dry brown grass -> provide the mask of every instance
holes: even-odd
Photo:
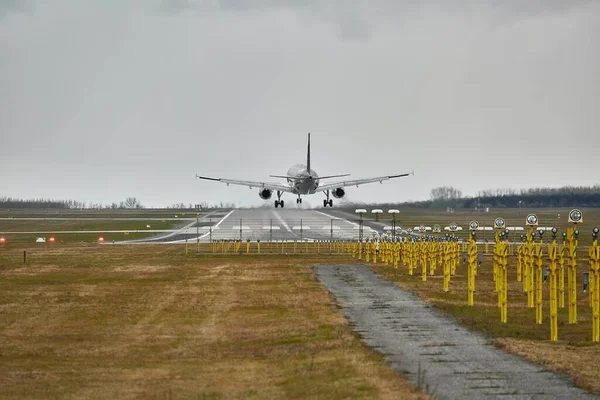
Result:
[[[0,397],[5,398],[395,398],[426,398],[387,366],[381,356],[366,347],[351,330],[327,292],[312,275],[311,266],[328,259],[306,257],[299,261],[289,257],[186,257],[181,246],[72,246],[52,249],[32,249],[28,264],[23,264],[20,250],[0,251]]]
[[[568,374],[573,377],[578,385],[586,388],[595,393],[600,393],[600,384],[597,360],[600,360],[600,346],[575,346],[562,343],[556,343],[514,339],[515,338],[497,338],[496,341],[500,346],[508,351],[518,354],[535,362],[542,364],[555,371]]]

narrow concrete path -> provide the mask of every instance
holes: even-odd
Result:
[[[471,332],[457,324],[455,320],[443,314],[414,295],[381,278],[366,266],[358,265],[330,265],[314,267],[317,277],[335,297],[355,331],[359,333],[367,344],[383,354],[392,367],[438,399],[597,399],[574,386],[572,382],[564,375],[557,374],[517,356],[501,351],[482,335]]]

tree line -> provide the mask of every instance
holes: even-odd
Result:
[[[139,209],[144,208],[140,200],[134,197],[127,197],[125,200],[107,205],[100,203],[72,200],[65,200],[45,199],[41,198],[35,199],[22,199],[6,197],[0,197],[0,208],[7,209],[63,209],[67,210],[86,209]]]
[[[71,210],[86,209],[90,210],[131,209],[142,209],[146,208],[138,198],[134,197],[128,197],[122,201],[109,204],[72,200],[65,200],[45,199],[41,198],[35,199],[23,199],[7,197],[0,197],[0,209],[56,209]],[[206,202],[199,202],[200,209],[229,208],[235,208],[236,204],[228,202],[222,202],[213,204]],[[197,204],[187,203],[180,202],[162,208],[166,209],[187,210],[195,210]]]
[[[592,186],[568,186],[557,188],[534,188],[517,190],[513,189],[499,189],[479,191],[476,196],[463,196],[461,191],[450,186],[439,187],[431,190],[429,200],[398,203],[379,203],[378,206],[389,208],[399,207],[408,208],[419,208],[442,209],[448,208],[457,209],[507,208],[544,208],[567,207],[600,207],[600,185]],[[349,208],[362,205],[359,203],[344,205]]]

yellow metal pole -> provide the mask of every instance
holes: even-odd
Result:
[[[520,282],[522,281],[522,273],[523,253],[523,246],[518,244],[517,249],[517,281]]]
[[[448,292],[449,290],[449,285],[451,273],[450,266],[450,253],[449,244],[450,243],[446,242],[443,245],[443,266],[444,282],[443,280],[444,286],[444,292]]]
[[[559,248],[559,259],[558,257],[559,265],[558,281],[559,289],[559,307],[564,309],[565,305],[565,263],[564,257],[566,248],[565,246],[565,242],[563,241]]]
[[[477,267],[478,257],[478,250],[476,240],[473,234],[470,240],[468,248],[468,305],[473,307],[474,303],[475,279],[475,271]]]
[[[532,228],[528,233],[527,237],[526,252],[526,267],[528,271],[527,275],[527,283],[528,307],[533,309],[534,305],[534,284],[535,282],[534,265],[533,259],[534,255],[533,230]]]
[[[541,243],[535,247],[535,253],[536,275],[536,320],[537,324],[542,324],[542,304],[543,288],[542,284],[543,278],[543,250],[542,243]]]
[[[558,310],[557,295],[557,262],[558,258],[557,253],[557,245],[554,237],[551,245],[548,249],[548,253],[550,276],[550,313],[551,341],[558,341],[558,333],[557,314]]]
[[[589,249],[590,279],[590,291],[592,294],[592,323],[593,327],[592,331],[592,342],[600,342],[600,247],[598,246],[597,237],[599,232],[598,228],[594,228],[593,233],[593,244]]]
[[[575,228],[572,227],[567,228],[568,268],[568,282],[569,304],[569,324],[577,324],[577,292],[576,283],[577,255],[578,241],[575,235]]]
[[[501,323],[507,323],[507,286],[508,282],[507,278],[508,264],[508,246],[506,242],[501,242],[499,263],[500,263],[499,267],[500,271],[499,278],[501,290]]]
[[[422,281],[426,282],[427,278],[427,259],[426,248],[426,244],[421,237],[419,244],[419,255],[422,273]]]

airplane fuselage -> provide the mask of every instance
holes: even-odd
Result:
[[[312,169],[309,171],[305,165],[301,164],[295,164],[288,170],[287,174],[290,178],[286,179],[292,190],[292,193],[302,195],[312,194],[316,193],[319,183],[318,174]]]

